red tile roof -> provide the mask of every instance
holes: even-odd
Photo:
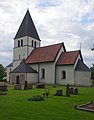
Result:
[[[79,49],[78,51],[64,52],[62,52],[62,53],[58,61],[57,60],[57,65],[65,65],[74,64],[77,58],[80,53]]]
[[[58,44],[56,44],[48,46],[38,48],[34,49],[28,57],[27,56],[26,63],[35,63],[46,62],[50,62],[54,61],[59,51],[62,46],[62,44],[64,48],[64,44],[60,43]]]

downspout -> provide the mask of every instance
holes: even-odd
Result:
[[[75,78],[76,72],[74,68],[74,86],[76,86],[76,76]]]
[[[54,83],[56,86],[56,64],[55,67],[55,79]]]
[[[38,84],[40,82],[39,79],[39,74],[40,66],[38,62]]]
[[[26,74],[26,80],[24,81],[27,81],[27,71]]]

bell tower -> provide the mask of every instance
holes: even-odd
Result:
[[[24,58],[25,60],[28,56],[33,50],[34,49],[38,47],[40,47],[40,43],[41,41],[38,34],[32,19],[30,14],[28,9],[27,11],[19,28],[17,33],[16,34],[14,38],[14,42],[13,55],[13,69],[17,67]]]

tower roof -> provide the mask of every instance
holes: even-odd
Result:
[[[38,35],[37,31],[34,24],[30,14],[28,9],[27,11],[20,26],[17,33],[16,34],[14,39],[21,38],[19,37],[29,36],[34,38],[38,40],[40,40],[39,36]]]

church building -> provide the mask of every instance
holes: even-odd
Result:
[[[63,42],[62,43],[54,44],[47,46],[40,46],[41,42],[41,41],[30,14],[29,11],[28,9],[21,24],[16,34],[14,39],[13,58],[13,62],[7,66],[7,81],[8,81],[12,84],[24,84],[26,80],[29,83],[36,83],[55,84],[59,84],[64,85],[68,84],[78,86],[90,86],[90,80],[91,74],[90,70],[84,62],[83,59],[82,55],[80,50],[74,51],[67,51]]]

